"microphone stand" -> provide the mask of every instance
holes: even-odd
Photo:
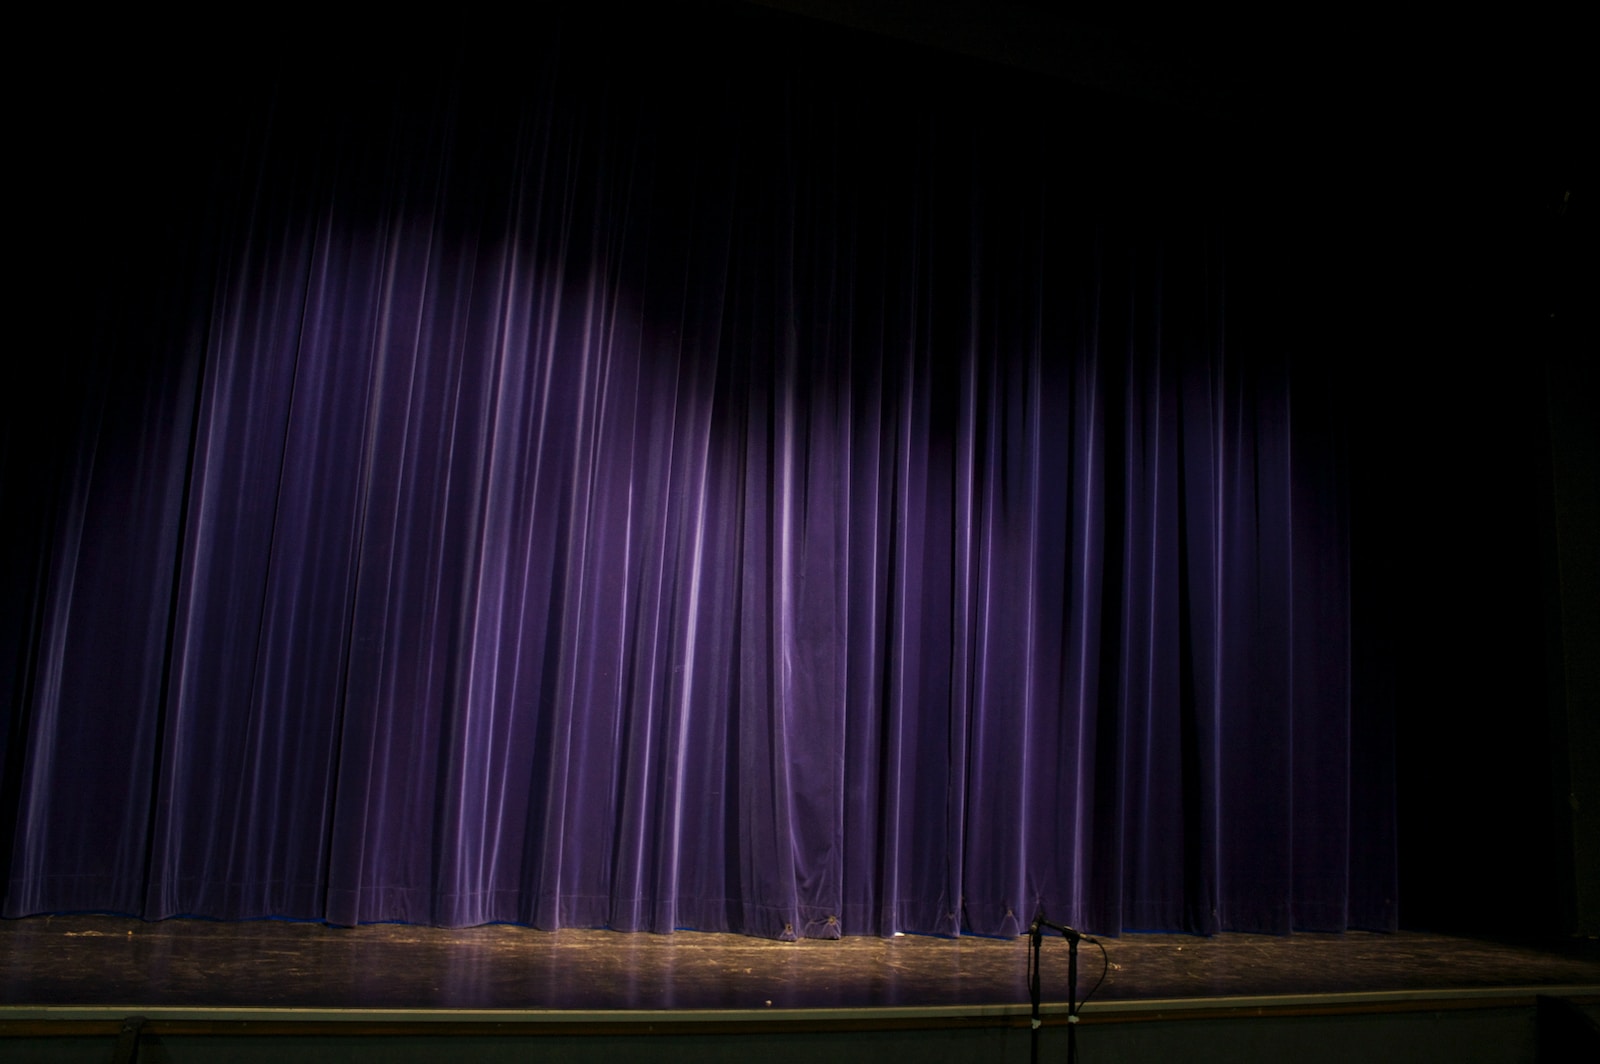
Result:
[[[1041,1025],[1040,1010],[1041,995],[1039,959],[1044,929],[1049,929],[1058,932],[1067,940],[1069,948],[1068,981],[1068,1027],[1067,1064],[1076,1064],[1076,1031],[1078,1022],[1076,985],[1077,975],[1078,945],[1083,936],[1075,929],[1048,921],[1041,910],[1030,927],[1030,944],[1033,959],[1030,989],[1032,1010],[1031,1025],[1030,1058],[1033,1064],[1038,1064],[1038,1038]]]

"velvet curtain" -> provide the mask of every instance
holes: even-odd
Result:
[[[7,440],[7,499],[27,511],[9,572],[11,645],[3,792],[6,915],[89,909],[141,914],[723,930],[778,937],[907,932],[1017,934],[1037,909],[1096,931],[1393,927],[1392,815],[1381,760],[1365,756],[1351,690],[1349,523],[1336,413],[1285,337],[1250,328],[1254,242],[1215,187],[1153,203],[1165,157],[1096,114],[1029,79],[941,59],[760,36],[757,48],[624,48],[567,24],[477,67],[469,50],[441,75],[329,53],[254,71],[271,90],[188,112],[209,134],[139,239],[161,243],[84,284],[97,324],[68,338],[86,374],[51,402],[57,452],[37,469],[18,419]]]

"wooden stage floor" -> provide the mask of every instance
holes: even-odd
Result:
[[[767,1010],[1012,1012],[1027,1008],[1026,939],[853,938],[780,943],[722,933],[628,934],[597,930],[539,931],[510,924],[451,930],[389,923],[348,928],[282,921],[219,922],[74,915],[0,921],[0,1018],[172,1011],[305,1010],[603,1014],[687,1010],[757,1013]],[[1293,936],[1132,934],[1102,940],[1110,966],[1086,1010],[1176,1003],[1505,996],[1531,993],[1600,994],[1600,942],[1536,945],[1404,932]],[[1066,999],[1067,946],[1059,937],[1044,944],[1043,997],[1058,1006]],[[1080,996],[1101,976],[1102,954],[1086,942],[1080,953]]]

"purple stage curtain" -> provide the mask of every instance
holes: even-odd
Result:
[[[4,794],[7,916],[66,910],[433,923],[725,930],[782,938],[895,932],[1017,934],[1037,909],[1090,930],[1393,927],[1392,806],[1358,736],[1351,687],[1349,524],[1335,413],[1284,337],[1249,333],[1251,245],[1204,195],[1155,209],[1090,171],[1102,143],[988,109],[1011,90],[974,89],[984,71],[917,85],[917,57],[873,73],[846,55],[823,68],[803,49],[617,72],[571,39],[531,42],[514,73],[426,81],[387,67],[364,82],[286,75],[198,153],[171,223],[130,228],[181,247],[82,283],[127,288],[80,342],[95,373],[62,401],[55,471],[29,473],[12,431],[5,490],[30,508],[31,552],[12,563]]]

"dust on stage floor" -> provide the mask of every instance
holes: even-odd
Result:
[[[1027,1004],[1027,940],[908,937],[781,942],[689,931],[668,935],[587,930],[545,932],[511,924],[455,929],[389,924],[345,928],[286,921],[218,922],[186,919],[146,922],[126,917],[75,915],[0,921],[0,1006],[132,1008],[577,1011],[993,1008]],[[1131,934],[1101,940],[1106,953],[1086,941],[1079,954],[1079,997],[1095,986],[1093,1002],[1143,1003],[1292,996],[1391,995],[1600,988],[1600,943],[1580,942],[1531,945],[1434,934],[1404,933],[1287,936]],[[1042,981],[1046,1000],[1066,1001],[1067,945],[1057,936],[1044,942]]]

